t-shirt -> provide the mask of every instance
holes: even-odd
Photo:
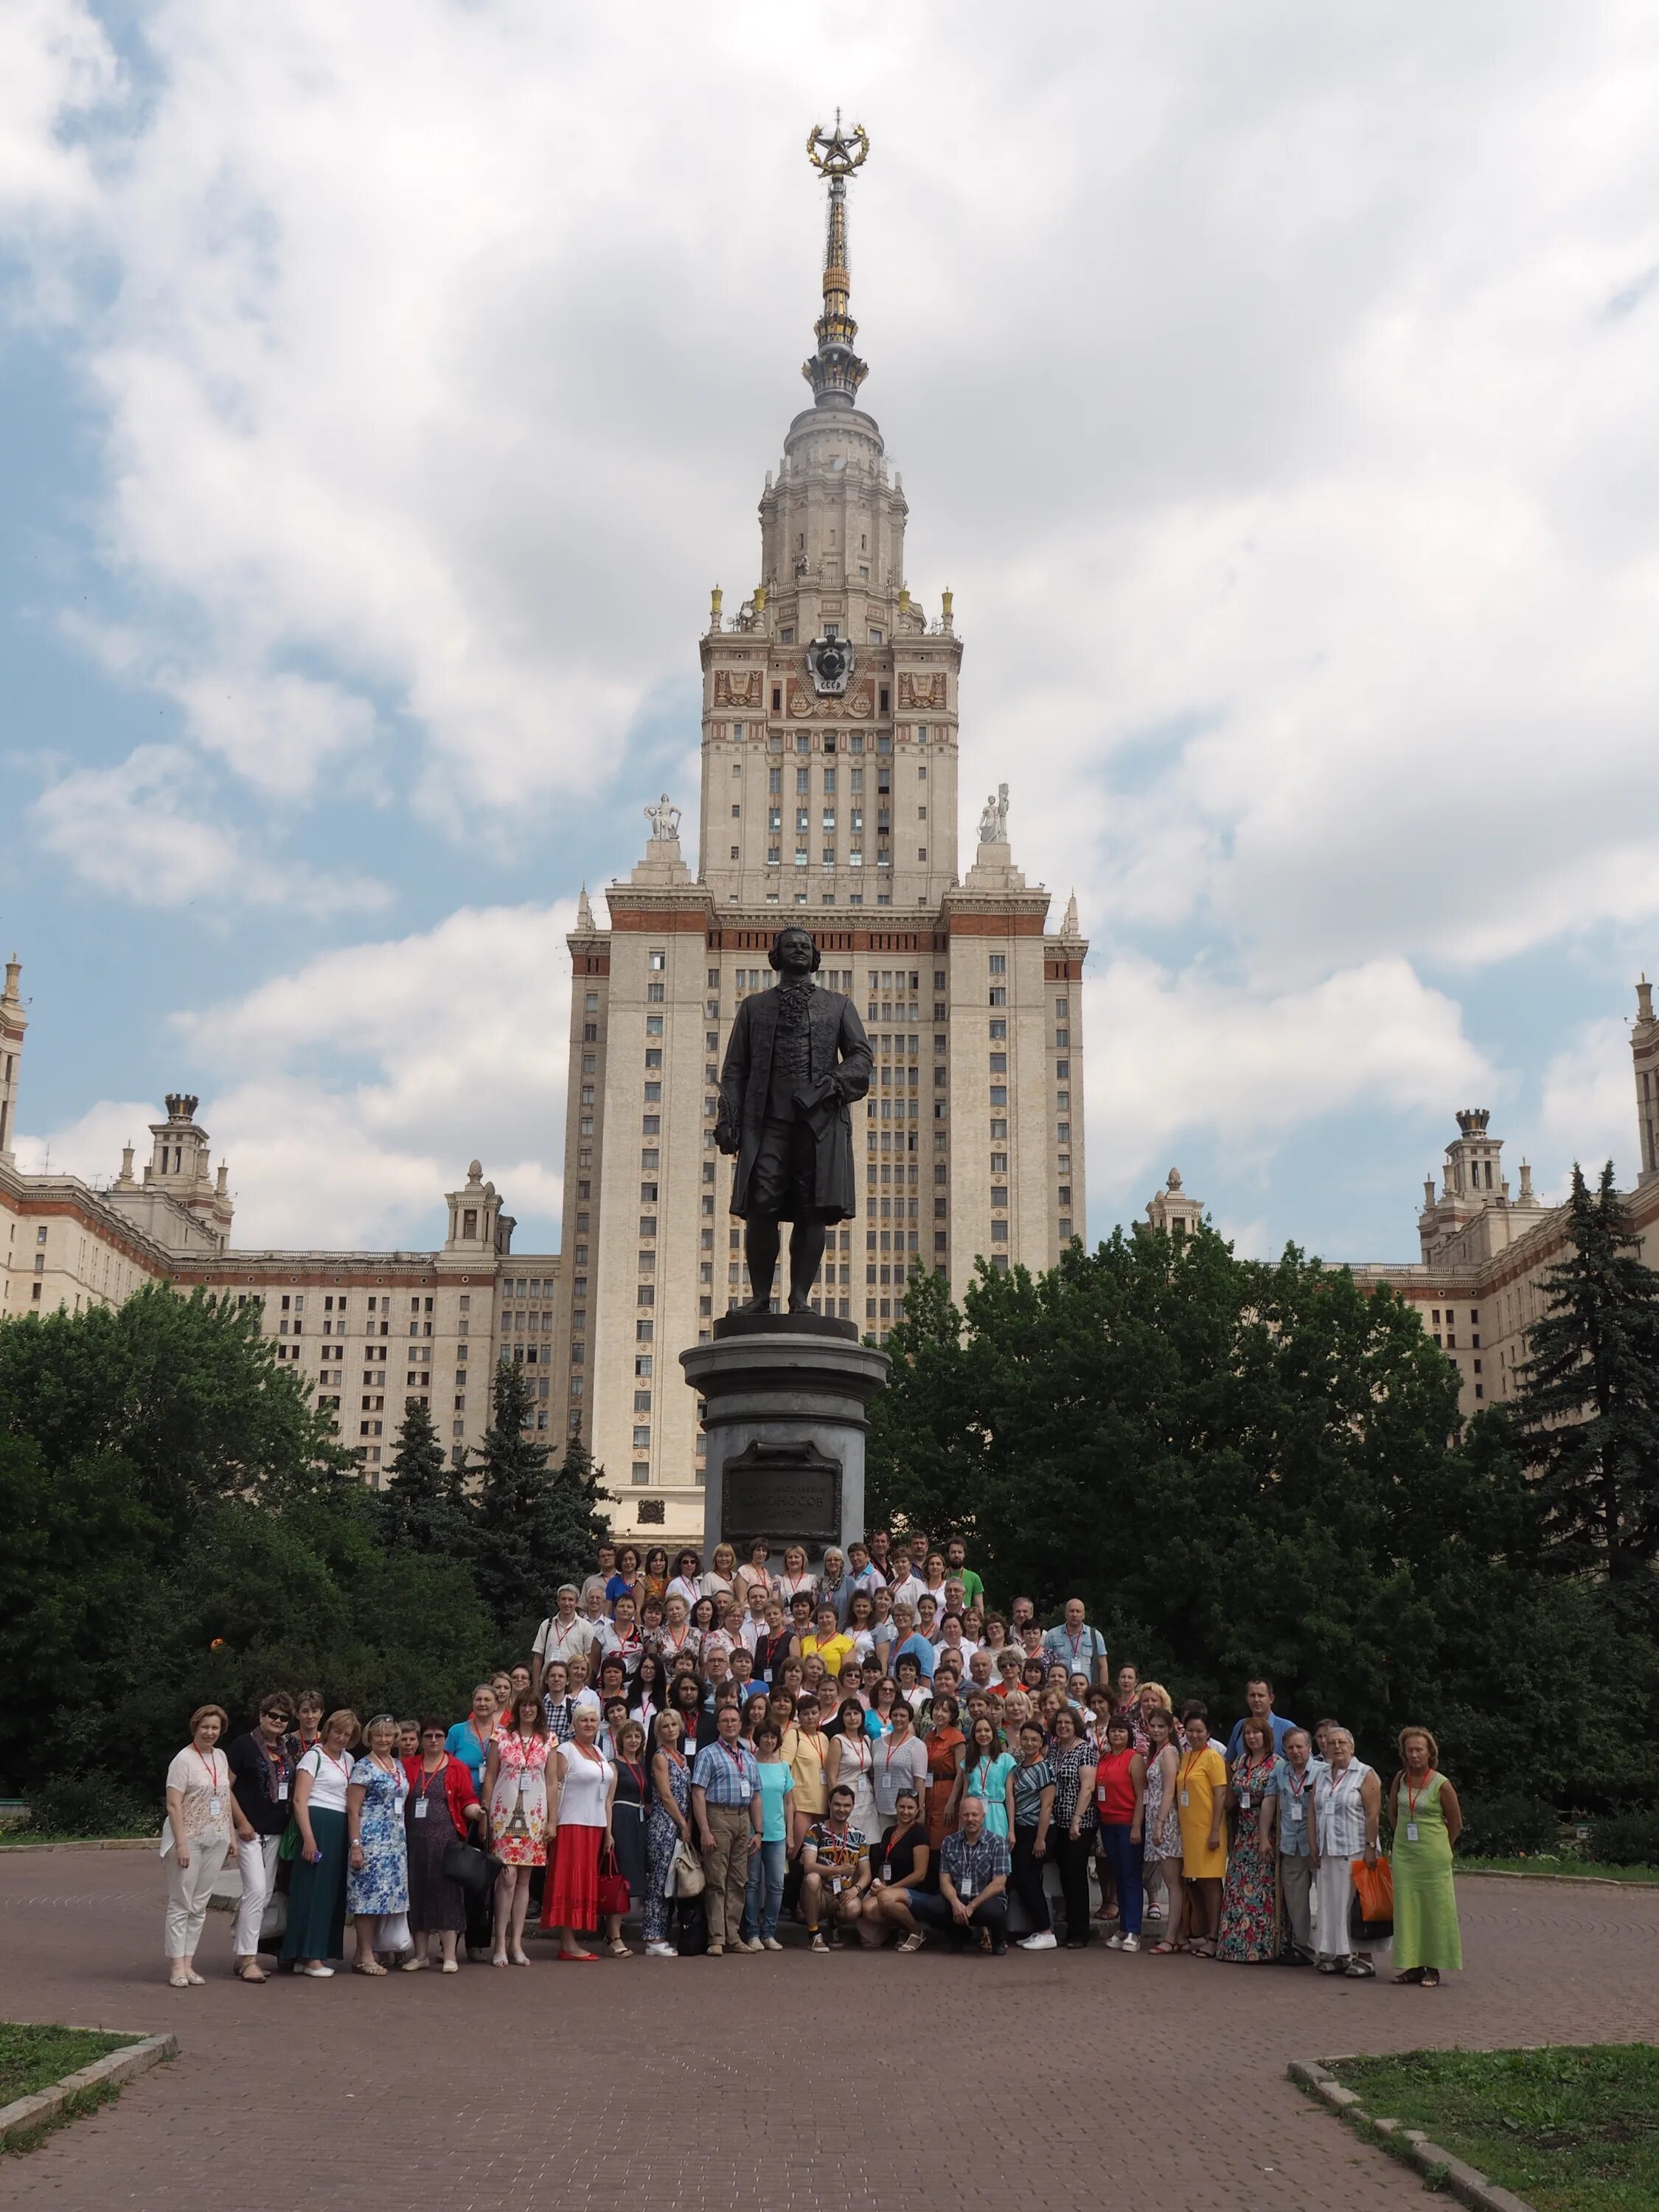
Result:
[[[970,1607],[982,1600],[984,1594],[983,1580],[973,1569],[965,1567],[948,1569],[948,1578],[958,1580],[963,1583],[967,1602]]]
[[[913,1633],[896,1647],[893,1654],[892,1663],[896,1668],[899,1659],[908,1655],[917,1660],[922,1676],[931,1682],[935,1672],[937,1661],[935,1649],[926,1638],[918,1633]]]
[[[345,1813],[347,1791],[354,1763],[349,1753],[336,1759],[318,1744],[299,1761],[296,1774],[307,1774],[312,1777],[308,1810]]]
[[[182,1823],[187,1840],[213,1841],[231,1832],[231,1772],[226,1752],[217,1747],[203,1754],[192,1744],[181,1749],[169,1763],[165,1786],[180,1794]],[[161,1848],[163,1856],[174,1847],[171,1820],[163,1824]]]
[[[851,1826],[838,1832],[832,1830],[827,1820],[815,1820],[809,1827],[806,1840],[816,1848],[816,1866],[833,1893],[849,1882],[856,1881],[862,1860],[868,1855],[863,1832]]]
[[[793,1791],[793,1777],[789,1767],[780,1759],[758,1763],[758,1772],[763,1814],[762,1841],[769,1843],[787,1842],[789,1802]]]
[[[927,1844],[927,1826],[918,1820],[899,1837],[896,1824],[888,1826],[872,1858],[872,1868],[878,1878],[885,1884],[900,1887],[920,1887],[913,1874],[917,1850]]]
[[[1017,1827],[1035,1827],[1039,1824],[1042,1808],[1041,1802],[1043,1790],[1054,1784],[1055,1778],[1052,1768],[1046,1759],[1040,1759],[1030,1765],[1016,1765],[1013,1778],[1015,1824]]]
[[[481,1740],[469,1718],[457,1723],[449,1729],[446,1741],[446,1751],[468,1766],[476,1792],[481,1790],[482,1780],[493,1737],[493,1729]]]
[[[890,1733],[873,1746],[872,1776],[878,1812],[884,1820],[890,1821],[896,1816],[897,1794],[902,1790],[911,1790],[925,1805],[929,1753],[924,1742],[913,1730],[903,1741],[896,1745]]]
[[[822,1639],[815,1632],[801,1638],[801,1652],[803,1659],[816,1655],[823,1658],[829,1676],[833,1680],[838,1678],[842,1668],[853,1648],[853,1640],[840,1632]]]
[[[809,1814],[822,1814],[825,1807],[823,1765],[827,1754],[829,1741],[821,1731],[809,1733],[793,1725],[785,1732],[781,1749],[794,1778],[794,1801],[797,1810]]]

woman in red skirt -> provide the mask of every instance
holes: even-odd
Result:
[[[601,1846],[612,1844],[612,1809],[617,1778],[615,1767],[598,1748],[599,1716],[592,1707],[580,1706],[574,1714],[572,1739],[559,1747],[549,1767],[550,1781],[556,1776],[546,1828],[550,1866],[542,1911],[542,1925],[561,1931],[560,1960],[592,1961],[598,1954],[582,1947],[577,1931],[599,1926],[599,1875]]]

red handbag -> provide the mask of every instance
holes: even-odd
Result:
[[[599,1865],[598,1909],[602,1916],[627,1914],[630,1904],[630,1889],[626,1879],[622,1876],[614,1847],[605,1844],[601,1846]]]

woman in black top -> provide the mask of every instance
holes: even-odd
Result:
[[[900,1923],[884,1907],[890,1894],[936,1887],[926,1824],[921,1819],[920,1801],[915,1790],[902,1788],[896,1798],[896,1818],[871,1856],[872,1879],[862,1908],[859,1929],[860,1941],[866,1948],[878,1948],[899,1929]]]
[[[679,1714],[683,1729],[682,1751],[688,1761],[716,1735],[712,1714],[704,1711],[701,1682],[694,1674],[682,1674],[675,1678],[670,1688],[669,1706]]]
[[[268,1978],[257,1964],[263,1917],[275,1890],[278,1866],[277,1847],[291,1816],[295,1762],[288,1738],[295,1720],[294,1707],[286,1692],[274,1691],[261,1699],[256,1728],[230,1742],[227,1754],[232,1791],[253,1832],[252,1838],[236,1840],[234,1850],[241,1887],[234,1936],[234,1970],[239,1978],[256,1984]]]

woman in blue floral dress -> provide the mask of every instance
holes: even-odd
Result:
[[[354,1916],[358,1946],[355,1971],[377,1977],[386,1972],[374,1959],[374,1944],[381,1917],[407,1912],[409,1895],[404,1803],[409,1788],[407,1777],[395,1753],[398,1726],[390,1715],[372,1719],[366,1732],[367,1751],[353,1768],[347,1792],[347,1827],[349,1846],[345,1908]]]
[[[664,1895],[665,1885],[676,1850],[683,1841],[690,1845],[690,1767],[682,1753],[680,1716],[672,1709],[658,1714],[654,1727],[648,1815],[646,1829],[646,1869],[642,1911],[643,1932],[648,1956],[677,1955],[669,1940],[669,1931],[677,1916],[677,1899]]]
[[[1276,1757],[1271,1724],[1252,1717],[1244,1723],[1241,1752],[1232,1768],[1227,1799],[1236,1823],[1232,1849],[1226,1870],[1216,1957],[1230,1962],[1265,1962],[1275,1959],[1279,1948],[1277,1821],[1279,1778],[1283,1763]]]

